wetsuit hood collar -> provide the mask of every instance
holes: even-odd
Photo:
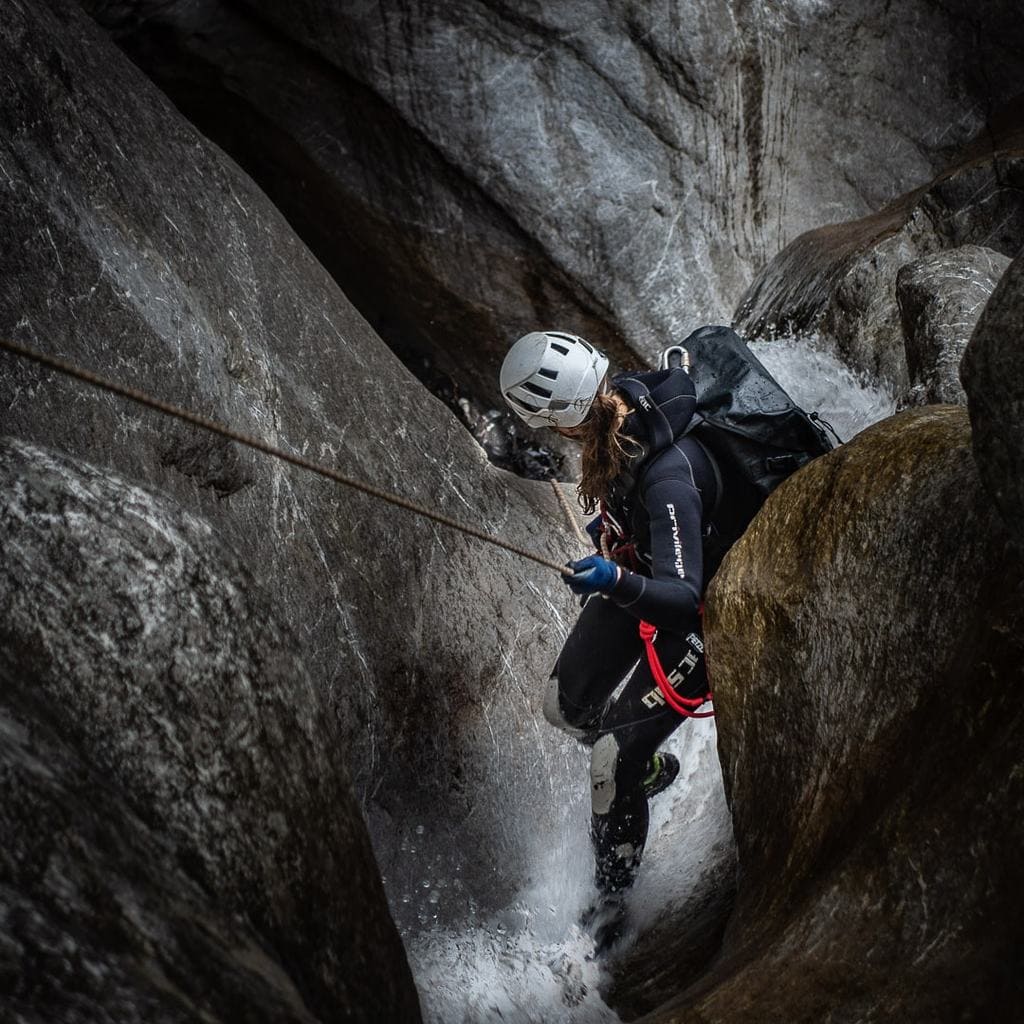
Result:
[[[671,445],[688,427],[696,409],[696,389],[690,376],[681,367],[649,372],[617,375],[611,382],[613,387],[627,396],[634,411],[625,419],[624,432],[644,443],[649,456]]]

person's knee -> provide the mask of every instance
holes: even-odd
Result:
[[[559,691],[559,682],[557,674],[553,672],[549,679],[543,704],[543,714],[548,723],[563,730],[569,726],[562,713]]]
[[[546,721],[577,739],[583,739],[594,726],[594,720],[600,713],[591,707],[576,708],[566,700],[557,670],[550,677],[543,704],[543,713]]]
[[[593,746],[591,761],[591,788],[593,813],[600,815],[608,812],[613,802],[619,801],[622,807],[639,798],[642,791],[643,781],[652,751],[646,745],[633,742],[622,746],[612,731],[601,736]]]

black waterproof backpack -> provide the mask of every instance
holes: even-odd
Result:
[[[810,415],[796,405],[751,351],[744,340],[728,327],[714,326],[699,329],[681,343],[690,358],[690,373],[697,391],[697,411],[687,433],[701,443],[709,454],[720,478],[719,499],[710,517],[716,529],[705,541],[705,557],[716,564],[745,529],[770,493],[797,469],[833,448],[827,434]]]

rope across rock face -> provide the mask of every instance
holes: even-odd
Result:
[[[590,543],[579,522],[578,518],[574,513],[558,481],[551,479],[551,484],[557,499],[565,516],[581,545],[585,548],[590,548]]]
[[[330,480],[469,536],[567,576],[573,575],[572,569],[500,539],[474,527],[418,505],[400,496],[355,479],[339,471],[286,451],[199,414],[154,397],[143,391],[120,384],[62,359],[45,354],[0,337],[0,348],[16,356],[151,409],[326,478]]]

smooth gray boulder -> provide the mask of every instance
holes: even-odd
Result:
[[[103,470],[6,438],[0,442],[0,815],[4,840],[0,861],[0,1012],[4,1019],[73,1021],[418,1020],[418,1001],[402,945],[389,913],[364,821],[350,784],[338,725],[302,663],[294,634],[281,626],[244,564],[206,524],[174,504]]]
[[[971,420],[973,452],[982,481],[1003,517],[1005,524],[1019,544],[1024,544],[1024,373],[1021,349],[1024,320],[1024,254],[1015,259],[1003,276],[985,307],[968,345],[960,368]]]
[[[896,276],[896,289],[911,387],[900,400],[900,407],[936,403],[967,405],[967,399],[959,380],[960,363],[974,328],[989,298],[1011,261],[1008,257],[982,246],[963,246],[916,260],[902,267]]]
[[[882,382],[892,390],[903,391],[910,385],[911,377],[903,337],[896,287],[897,274],[905,265],[939,249],[941,245],[927,216],[916,209],[902,228],[854,257],[834,288],[815,327],[828,343],[834,344],[847,364],[872,380]]]
[[[644,1020],[709,1024],[906,1021],[910,1024],[1019,1019],[1024,1011],[1019,902],[1024,876],[1019,850],[1024,837],[1024,796],[1018,767],[1024,726],[1024,565],[980,481],[970,453],[971,429],[964,408],[932,405],[885,420],[796,474],[774,493],[718,573],[709,593],[706,635],[714,671],[719,746],[739,852],[740,873],[736,907],[718,960],[690,990]]]
[[[226,146],[278,202],[386,339],[425,354],[465,384],[493,391],[492,368],[503,345],[525,329],[555,322],[647,360],[695,328],[727,317],[754,273],[798,233],[829,221],[863,215],[933,176],[984,125],[989,111],[1019,90],[1019,56],[1024,34],[1016,3],[908,2],[734,4],[731,0],[688,0],[651,6],[590,0],[512,5],[483,0],[447,5],[302,2],[194,0],[86,0],[89,7],[202,129]]]

